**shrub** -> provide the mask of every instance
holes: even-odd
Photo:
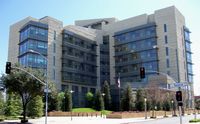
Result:
[[[193,119],[188,121],[191,123],[193,123],[200,122],[200,119]]]
[[[42,97],[40,96],[36,96],[33,100],[32,99],[28,105],[28,116],[33,118],[37,117],[41,117],[43,114],[43,108],[44,104],[42,100]]]

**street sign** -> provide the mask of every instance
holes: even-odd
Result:
[[[186,85],[183,83],[174,83],[174,87],[184,87]]]

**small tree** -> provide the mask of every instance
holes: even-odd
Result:
[[[61,110],[64,111],[63,108],[64,108],[63,105],[64,107],[63,103],[64,105],[63,101],[65,97],[65,93],[64,92],[60,92],[59,94],[58,92],[58,101],[59,109],[57,110]]]
[[[43,114],[43,110],[44,104],[42,100],[42,97],[41,96],[37,96],[29,102],[28,106],[28,110],[27,115],[33,118],[37,117],[41,117]]]
[[[134,109],[134,102],[132,89],[130,85],[129,84],[123,93],[122,104],[122,109],[125,111],[130,111]]]
[[[136,93],[136,106],[135,104],[136,110],[141,111],[145,110],[144,109],[144,91],[142,89],[138,89]]]
[[[200,99],[195,99],[195,108],[198,110],[200,110]]]
[[[105,93],[105,96],[103,96],[104,98],[105,109],[108,110],[112,109],[111,108],[111,98],[110,89],[109,85],[107,81],[105,81],[103,87],[103,93]]]
[[[59,109],[59,102],[57,90],[55,84],[55,83],[49,81],[48,83],[49,89],[52,91],[49,93],[48,102],[48,111],[56,111],[54,110],[58,111]]]
[[[39,81],[28,74],[22,71],[16,70],[12,70],[11,74],[7,75],[3,75],[1,78],[6,88],[9,93],[13,93],[18,95],[21,97],[23,112],[23,118],[22,122],[26,122],[27,106],[30,101],[38,95],[42,95],[43,93],[43,86]],[[44,76],[44,73],[43,73],[38,70],[34,70],[30,68],[24,68],[22,69],[32,74],[36,77],[42,80],[43,80]]]
[[[162,105],[160,101],[157,101],[156,106],[157,106],[157,110],[161,110],[162,109]]]
[[[95,109],[99,111],[104,110],[104,104],[101,92],[99,91],[96,92],[95,103]]]
[[[20,97],[12,93],[9,93],[8,95],[8,99],[6,100],[5,111],[5,115],[8,116],[19,116],[21,114],[22,110],[21,102],[19,98]]]
[[[90,92],[89,91],[86,95],[87,107],[92,108],[93,108],[94,104],[94,95]]]
[[[63,98],[63,103],[62,110],[67,111],[72,111],[72,97],[70,92],[69,91],[65,91],[64,100]]]
[[[170,111],[170,101],[166,99],[167,100],[164,100],[163,106],[163,110],[166,111]]]
[[[5,113],[4,114],[5,108],[5,103],[3,97],[3,96],[0,92],[0,115],[4,115]]]

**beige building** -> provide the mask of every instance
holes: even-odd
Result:
[[[47,69],[49,79],[55,82],[59,90],[70,89],[75,90],[75,105],[79,106],[84,102],[83,95],[89,91],[95,92],[96,89],[100,89],[104,81],[108,81],[112,85],[116,85],[116,81],[120,76],[121,87],[125,87],[127,84],[131,84],[133,88],[144,87],[149,83],[156,80],[160,83],[159,87],[170,89],[174,87],[173,83],[178,82],[186,84],[189,100],[190,98],[190,105],[193,94],[193,78],[191,54],[192,54],[190,46],[191,42],[189,36],[190,31],[186,26],[184,16],[173,6],[158,10],[157,10],[151,15],[144,14],[134,17],[122,20],[118,20],[114,18],[108,18],[84,20],[75,21],[75,25],[71,25],[64,27],[61,21],[55,19],[50,17],[45,17],[38,19],[28,17],[10,26],[9,46],[8,61],[14,63],[18,62],[23,65],[38,68],[43,68]],[[139,73],[140,67],[145,67],[146,74],[144,79],[141,79]],[[48,61],[44,59],[37,53],[31,53],[30,49],[40,53],[44,56],[46,56]]]

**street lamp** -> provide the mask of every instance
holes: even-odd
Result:
[[[174,102],[175,101],[171,100],[172,106],[172,116],[174,116],[174,111],[173,113],[174,109]]]
[[[105,98],[104,100],[105,93],[100,94],[102,95],[104,106],[104,110],[105,108]],[[102,112],[101,113],[101,117],[103,117],[104,116]]]
[[[75,91],[72,90],[70,90],[71,95],[72,107],[73,110],[73,106],[72,93]],[[72,110],[71,111],[71,122],[72,120]]]
[[[145,105],[144,103],[145,107],[145,119],[147,119],[147,105],[146,101],[147,103],[147,98],[144,98]]]
[[[46,70],[46,85],[45,83],[46,96],[45,109],[45,124],[47,124],[47,118],[48,114],[47,116],[48,106],[48,82],[47,69]],[[47,57],[46,57],[40,53],[36,51],[33,50],[29,50],[29,52],[38,54],[39,55],[45,59],[48,64],[48,60]]]
[[[155,106],[155,119],[156,117],[157,106]]]

